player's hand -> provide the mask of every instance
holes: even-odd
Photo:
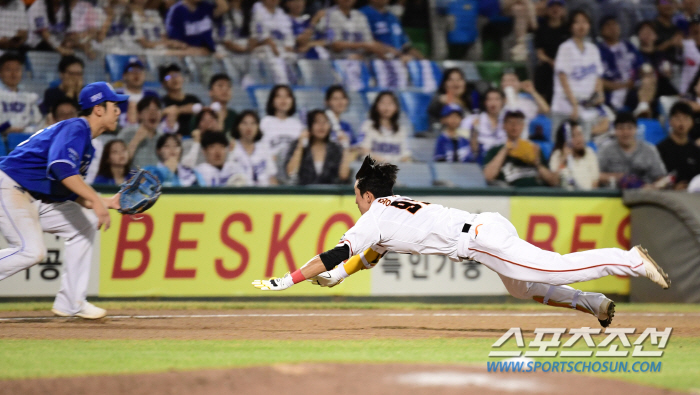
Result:
[[[118,193],[109,198],[105,198],[104,201],[105,204],[108,209],[113,209],[117,210],[121,208],[120,203],[120,199],[121,193]]]
[[[263,291],[281,291],[286,289],[290,287],[294,284],[290,274],[288,273],[281,278],[272,278],[268,280],[254,280],[252,283],[253,286]]]
[[[308,280],[314,285],[318,285],[322,287],[327,287],[331,288],[343,282],[344,279],[334,275],[332,271],[327,271],[321,273],[314,277]]]
[[[108,210],[104,203],[100,198],[93,205],[93,210],[98,219],[98,224],[97,228],[99,231],[104,225],[104,230],[108,230],[110,226],[110,218]]]

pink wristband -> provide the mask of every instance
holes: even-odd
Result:
[[[302,274],[300,269],[292,273],[291,272],[291,277],[294,283],[295,284],[296,284],[305,280],[307,280],[306,279],[303,274]]]

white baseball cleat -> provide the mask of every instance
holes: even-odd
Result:
[[[606,298],[601,304],[599,308],[598,319],[600,324],[603,328],[610,326],[611,323],[614,316],[615,309],[615,303],[611,300]]]
[[[663,270],[654,260],[649,254],[647,250],[640,245],[634,246],[634,248],[640,256],[642,258],[647,278],[661,286],[664,289],[668,289],[670,285],[670,280],[668,276]]]
[[[69,314],[58,310],[54,308],[52,311],[56,316],[65,317],[69,317],[74,316],[86,319],[98,319],[102,318],[106,316],[106,310],[98,307],[86,301],[84,301],[80,311],[75,314]]]

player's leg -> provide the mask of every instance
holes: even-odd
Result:
[[[561,307],[574,309],[594,315],[598,319],[602,326],[607,327],[610,323],[614,314],[614,303],[604,295],[600,293],[585,292],[578,290],[566,285],[554,285],[539,283],[535,283],[516,280],[499,274],[502,281],[509,293],[513,296],[519,299],[532,299],[541,304],[557,307]]]
[[[511,223],[499,214],[495,213],[479,214],[478,223],[472,225],[470,232],[472,237],[468,246],[468,257],[480,262],[498,273],[513,279],[529,282],[563,285],[595,279],[610,275],[637,276],[646,276],[645,262],[635,248],[628,251],[615,248],[598,249],[561,255],[557,253],[543,250],[519,238],[515,229]]]
[[[55,314],[69,316],[75,315],[85,318],[101,318],[105,314],[104,310],[98,308],[86,302],[93,250],[93,245],[97,230],[97,220],[95,216],[83,210],[77,203],[71,201],[59,203],[42,204],[40,210],[40,219],[44,231],[65,238],[64,272],[61,279],[61,287],[55,299],[53,310]]]
[[[0,281],[22,270],[40,262],[45,258],[46,250],[43,239],[43,233],[39,222],[38,203],[27,192],[23,192],[11,178],[0,171],[0,231],[8,243],[8,248],[0,250]]]

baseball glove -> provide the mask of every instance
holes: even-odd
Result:
[[[119,203],[120,201],[120,207],[118,211],[123,214],[136,214],[144,212],[153,206],[161,194],[161,183],[153,174],[140,168],[132,177],[121,185]]]

